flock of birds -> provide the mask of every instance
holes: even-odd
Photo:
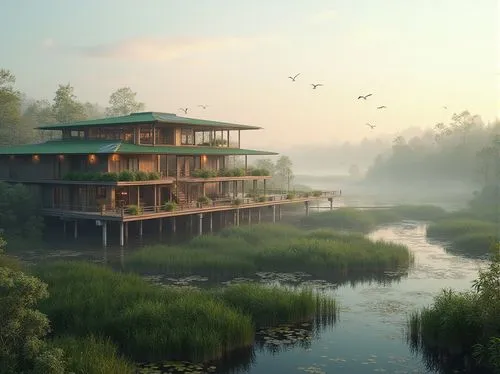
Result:
[[[370,94],[360,95],[356,99],[361,100],[362,99],[366,101],[369,97],[373,95],[372,93],[368,93]],[[293,82],[295,82],[298,77],[301,73],[299,73],[292,76],[287,77]],[[317,89],[317,87],[320,87],[324,85],[320,83],[311,83],[312,89]],[[370,127],[372,130],[375,129],[376,125],[373,125],[369,123],[366,123],[366,126]],[[378,110],[385,109],[388,107],[384,105],[382,105],[377,107]]]
[[[357,101],[362,99],[366,101],[369,97],[373,95],[372,93],[368,93],[370,94],[360,95],[357,97]],[[298,73],[293,76],[288,76],[289,79],[293,82],[295,82],[297,78],[302,74]],[[311,83],[312,89],[316,89],[320,87],[324,85],[321,83]],[[186,107],[184,108],[179,108],[179,110],[183,112],[186,116],[190,108]],[[366,126],[370,127],[372,130],[376,128],[376,125],[371,124],[366,122]],[[383,105],[379,105],[381,106],[377,106],[377,110],[387,109],[387,106]],[[201,108],[204,110],[209,106],[207,104],[203,105],[201,104],[197,106]],[[443,109],[448,110],[447,106],[443,106]]]

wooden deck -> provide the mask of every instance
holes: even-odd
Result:
[[[279,199],[262,202],[249,201],[236,205],[229,202],[215,205],[210,205],[202,207],[186,207],[172,211],[164,211],[161,206],[155,207],[143,207],[143,212],[140,214],[127,214],[125,210],[96,212],[98,211],[81,211],[65,209],[51,208],[46,208],[42,209],[42,214],[46,216],[60,217],[61,219],[74,220],[84,219],[85,220],[96,220],[126,222],[138,221],[165,218],[228,211],[260,208],[281,205],[304,203],[323,200],[330,200],[337,196],[335,192],[330,192],[317,197],[301,197],[290,199]]]

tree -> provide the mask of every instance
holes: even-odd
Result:
[[[86,119],[96,119],[104,117],[105,113],[105,110],[99,105],[100,104],[87,102],[83,104]]]
[[[24,373],[40,374],[44,373],[51,374],[64,374],[63,354],[62,350],[48,347],[43,339],[49,331],[49,321],[46,316],[35,308],[39,300],[48,297],[47,285],[37,278],[27,275],[20,271],[5,267],[0,267],[0,318],[2,322],[0,326],[0,372],[5,374]]]
[[[58,123],[68,123],[76,121],[83,120],[86,118],[84,105],[82,103],[78,102],[74,93],[74,88],[69,84],[65,85],[59,85],[59,87],[55,94],[54,103],[52,108],[55,119]]]
[[[259,159],[254,162],[255,169],[264,169],[268,171],[269,173],[269,175],[274,176],[275,172],[275,167],[276,169],[274,162],[270,159]]]
[[[15,77],[10,71],[4,69],[0,69],[0,145],[10,145],[19,143],[21,118],[21,97],[19,92],[14,89]]]
[[[288,192],[290,189],[290,184],[294,177],[292,169],[293,164],[291,160],[288,156],[280,156],[276,162],[276,171],[275,175],[279,181],[280,187],[283,191],[285,184]]]
[[[110,106],[106,110],[106,116],[121,116],[128,115],[131,113],[143,111],[145,107],[144,103],[136,101],[136,93],[132,91],[130,87],[122,87],[117,90],[110,95],[109,102]]]

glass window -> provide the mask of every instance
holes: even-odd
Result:
[[[182,129],[181,132],[181,145],[194,145],[194,131],[191,129]]]

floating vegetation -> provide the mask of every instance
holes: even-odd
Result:
[[[326,373],[320,365],[314,364],[314,365],[307,367],[298,367],[297,369],[301,371],[303,371],[310,374],[326,374]]]
[[[190,362],[184,361],[168,361],[161,363],[153,363],[143,364],[139,365],[138,369],[138,373],[143,374],[208,374],[216,372],[216,366],[210,365],[198,364]]]
[[[275,353],[276,352],[298,346],[306,349],[310,347],[311,340],[314,338],[314,333],[312,329],[312,325],[308,323],[297,325],[281,325],[276,327],[258,330],[256,334],[256,343],[258,348],[270,350]]]

